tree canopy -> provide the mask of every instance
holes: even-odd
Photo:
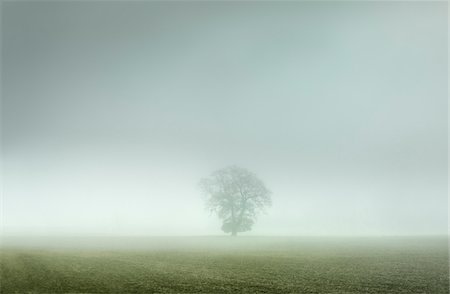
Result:
[[[222,230],[227,233],[231,233],[234,237],[239,232],[249,231],[256,220],[257,215],[266,207],[271,205],[271,193],[260,179],[253,173],[243,168],[235,166],[231,166],[213,172],[209,177],[205,178],[200,181],[200,186],[206,196],[206,204],[208,209],[216,213],[223,221]]]

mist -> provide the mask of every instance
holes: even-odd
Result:
[[[102,235],[115,236],[222,235],[220,220],[205,209],[204,199],[198,187],[200,179],[223,167],[234,165],[245,167],[255,173],[272,192],[272,204],[245,235],[253,236],[272,235],[296,236],[311,235],[431,235],[448,233],[447,166],[447,49],[447,2],[425,2],[315,3],[309,2],[200,2],[2,2],[2,9],[2,226],[2,235]]]

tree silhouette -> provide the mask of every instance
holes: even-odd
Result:
[[[263,210],[267,206],[271,206],[271,192],[267,189],[262,181],[256,177],[256,175],[246,169],[235,166],[231,166],[213,172],[209,177],[205,178],[200,181],[200,186],[206,197],[206,205],[209,210],[216,213],[223,221],[222,230],[226,233],[231,233],[232,236],[236,236],[238,232],[249,231],[256,220],[257,214]]]

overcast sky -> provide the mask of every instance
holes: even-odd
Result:
[[[217,169],[234,163],[255,172],[273,192],[273,205],[258,221],[250,235],[326,235],[443,234],[447,232],[447,3],[443,2],[318,2],[77,2],[59,3],[51,2],[2,2],[2,70],[3,232],[19,234],[104,234],[193,235],[222,234],[219,220],[205,210],[197,181]]]

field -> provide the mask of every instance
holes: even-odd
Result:
[[[1,262],[1,293],[147,293],[156,292],[221,293],[226,292],[265,293],[449,293],[448,244],[447,237],[334,238],[318,237],[172,237],[75,238],[13,238],[2,239]]]

